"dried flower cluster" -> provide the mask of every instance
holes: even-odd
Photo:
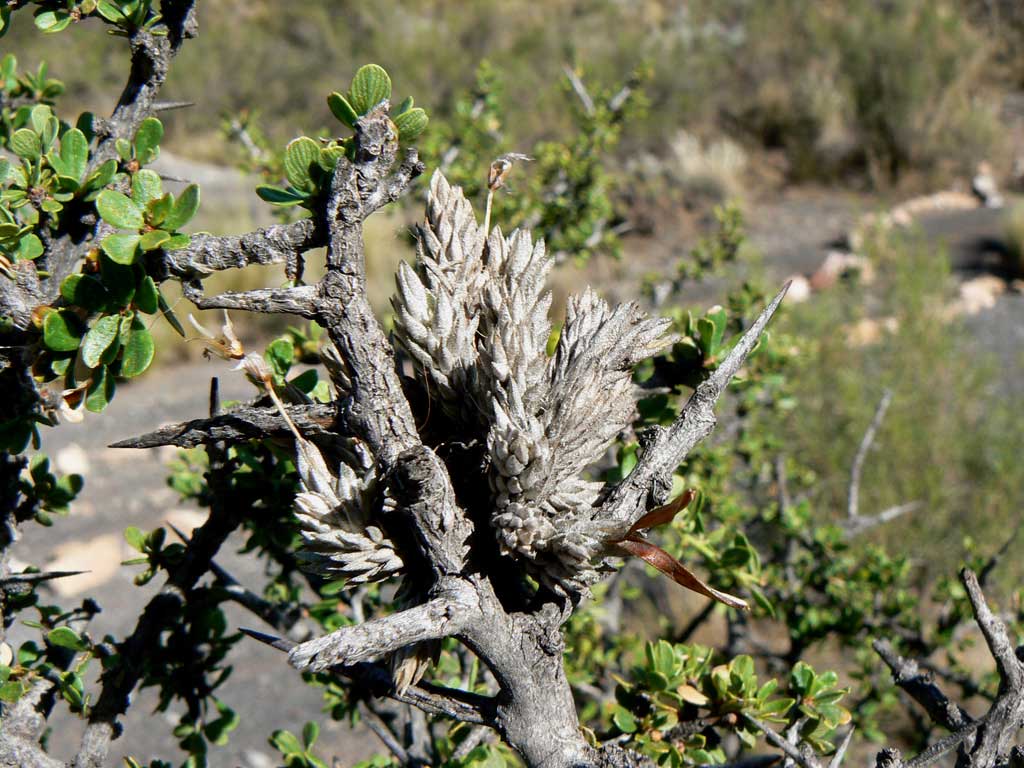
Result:
[[[585,470],[598,460],[616,434],[629,424],[634,408],[631,379],[632,366],[671,343],[667,320],[646,318],[634,303],[612,308],[591,291],[570,299],[566,318],[553,357],[546,352],[553,329],[548,317],[552,299],[545,282],[552,263],[542,241],[533,242],[528,231],[516,231],[506,238],[497,227],[485,234],[460,189],[452,187],[439,172],[431,180],[425,223],[418,228],[416,266],[401,265],[397,278],[395,337],[411,356],[433,402],[466,433],[466,442],[476,439],[486,445],[493,525],[502,552],[525,560],[533,573],[552,587],[577,591],[594,577],[592,561],[604,552],[607,536],[600,523],[589,518],[601,484],[586,479]]]

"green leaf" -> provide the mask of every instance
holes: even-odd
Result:
[[[141,169],[132,176],[131,199],[141,207],[145,207],[150,201],[160,198],[163,194],[161,177],[154,171],[147,169]]]
[[[708,319],[703,317],[696,320],[697,329],[699,333],[699,344],[705,360],[707,360],[714,357],[718,349],[714,342],[715,332],[714,324]]]
[[[722,567],[730,569],[736,569],[746,565],[749,561],[752,553],[750,549],[746,547],[738,547],[734,546],[729,548],[723,552],[719,563]]]
[[[123,265],[131,265],[135,260],[141,237],[138,233],[113,233],[105,237],[101,243],[102,251],[115,263]]]
[[[18,260],[33,260],[39,257],[43,252],[43,247],[39,238],[34,234],[29,233],[21,238],[18,248],[15,253]]]
[[[400,141],[405,142],[411,141],[423,133],[428,123],[428,117],[425,111],[421,108],[413,108],[395,117],[394,121],[399,130],[399,137]]]
[[[100,0],[97,4],[97,11],[103,18],[112,23],[119,24],[125,21],[126,17],[117,4],[109,0]]]
[[[105,162],[88,177],[84,183],[84,185],[87,189],[95,191],[104,187],[112,181],[117,171],[117,161],[112,159]]]
[[[172,208],[162,223],[162,228],[169,231],[177,231],[187,224],[194,216],[200,206],[200,196],[199,187],[191,183],[181,194],[174,203]]]
[[[307,137],[299,137],[288,144],[285,151],[284,164],[285,173],[289,182],[294,188],[312,193],[315,187],[310,171],[311,166],[318,163],[320,156],[320,148],[318,143]]]
[[[715,349],[721,347],[728,321],[727,313],[725,309],[718,304],[707,311],[706,316],[711,322],[713,326],[712,342]]]
[[[98,197],[96,201],[96,207],[103,220],[115,227],[123,229],[138,230],[144,226],[144,220],[142,208],[124,194],[111,190],[104,190]]]
[[[145,552],[146,536],[138,527],[130,526],[124,530],[124,537],[129,546],[139,552]]]
[[[278,730],[273,732],[270,739],[270,743],[283,754],[287,756],[290,755],[300,754],[304,751],[301,744],[296,736],[287,730]]]
[[[41,155],[41,146],[40,137],[30,129],[24,128],[17,131],[10,137],[9,143],[10,149],[18,156],[33,161],[38,160]]]
[[[38,134],[40,134],[40,138],[43,143],[46,143],[44,134],[48,131],[50,122],[53,118],[53,112],[50,106],[45,104],[38,104],[30,110],[30,120],[33,130]]]
[[[360,68],[353,78],[350,88],[350,103],[359,115],[364,115],[381,102],[391,97],[391,81],[386,71],[381,67],[375,64],[369,64]]]
[[[110,294],[112,300],[117,307],[125,307],[130,303],[134,295],[136,284],[134,270],[129,266],[120,264],[112,260],[104,251],[100,258],[101,278],[104,286]]]
[[[341,122],[353,129],[359,116],[358,115],[346,98],[341,94],[337,92],[332,92],[327,99],[328,105],[333,115]]]
[[[264,357],[278,376],[283,376],[287,373],[294,361],[294,344],[287,338],[279,338],[270,343],[265,350]]]
[[[81,346],[81,354],[83,362],[90,368],[96,368],[100,363],[105,353],[118,337],[120,315],[106,315],[96,321],[86,334]]]
[[[759,710],[763,716],[778,716],[782,715],[790,709],[796,701],[791,698],[779,698],[766,702]]]
[[[238,715],[232,710],[221,705],[217,709],[224,713],[219,717],[209,722],[204,726],[203,731],[208,741],[213,744],[220,746],[226,745],[229,740],[229,734],[238,726],[240,719]]]
[[[771,618],[775,618],[775,610],[773,604],[761,590],[755,587],[750,587],[749,592],[754,600]]]
[[[308,749],[314,746],[319,736],[319,726],[316,722],[310,721],[305,724],[303,728],[302,735],[304,746]]]
[[[346,155],[346,148],[340,144],[336,144],[325,147],[321,147],[319,165],[327,171],[332,171],[336,166],[338,161]]]
[[[348,585],[347,579],[338,579],[325,583],[319,590],[319,595],[327,597],[339,594],[345,590]]]
[[[316,369],[309,369],[291,379],[288,383],[306,394],[310,394],[316,387],[319,382],[319,378]]]
[[[73,671],[69,671],[62,674],[60,685],[63,696],[73,707],[80,707],[84,701],[84,683],[80,675]]]
[[[75,127],[83,133],[87,141],[91,141],[96,136],[94,125],[95,117],[94,113],[86,111],[81,113],[76,120]]]
[[[65,356],[58,358],[54,358],[50,363],[50,369],[56,377],[64,377],[67,375],[68,371],[75,359],[73,355],[65,353]]]
[[[41,655],[41,651],[34,641],[27,641],[19,647],[17,655],[18,663],[23,666],[29,666],[39,659]]]
[[[137,309],[146,314],[153,314],[157,311],[159,304],[159,294],[155,283],[151,277],[146,274],[139,283],[135,293],[134,302]]]
[[[802,693],[809,691],[810,687],[814,681],[815,675],[813,668],[804,662],[799,661],[794,666],[790,673],[791,685],[797,692]]]
[[[122,137],[115,140],[115,148],[119,157],[125,162],[132,160],[132,145],[128,140]]]
[[[620,706],[616,706],[611,720],[619,730],[624,733],[633,733],[637,731],[638,725],[634,716],[627,710]]]
[[[91,311],[96,311],[101,309],[109,299],[109,294],[98,279],[90,275],[71,274],[63,282],[60,289],[62,297],[70,304],[79,306]]]
[[[23,692],[22,684],[18,681],[10,681],[0,686],[0,701],[11,703],[16,702],[22,696]]]
[[[154,356],[154,342],[151,334],[142,321],[137,317],[132,321],[131,330],[128,339],[124,346],[120,373],[123,378],[132,378],[139,375],[149,368]]]
[[[88,142],[84,134],[76,128],[72,128],[61,137],[60,148],[60,168],[56,169],[61,176],[66,176],[80,182],[87,166],[88,156]]]
[[[185,330],[162,294],[158,290],[158,305],[161,312],[167,321],[171,326],[182,338],[186,338]]]
[[[83,650],[88,646],[77,633],[71,627],[63,626],[51,630],[47,635],[47,641],[52,645],[67,648],[74,650]]]
[[[85,408],[91,412],[98,413],[102,412],[113,398],[116,387],[114,377],[109,372],[107,366],[102,366],[95,371],[85,399]]]
[[[10,161],[5,158],[0,158],[0,184],[6,181],[10,173],[11,166]]]
[[[161,226],[173,207],[174,199],[170,193],[166,193],[160,197],[149,201],[146,206],[146,219],[152,225],[157,227]]]
[[[143,251],[150,251],[159,248],[172,237],[169,233],[161,229],[157,229],[148,232],[143,235],[139,241],[139,245]]]
[[[414,104],[414,100],[412,96],[410,96],[405,98],[399,106],[396,112],[396,115],[401,115],[406,112],[413,108]]]
[[[142,121],[136,133],[134,143],[136,160],[142,165],[146,165],[152,162],[159,154],[159,144],[163,137],[164,131],[162,124],[157,118],[149,117]]]
[[[280,187],[268,185],[259,185],[256,189],[257,195],[262,199],[273,204],[286,206],[299,204],[305,200],[305,196],[293,190],[287,190]]]
[[[164,243],[162,247],[164,251],[168,251],[175,250],[187,247],[191,241],[191,236],[183,233],[177,233]]]
[[[60,310],[46,314],[43,322],[44,344],[53,351],[64,352],[77,350],[81,341],[81,323],[74,314],[66,310]]]

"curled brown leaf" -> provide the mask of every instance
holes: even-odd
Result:
[[[671,555],[660,548],[635,536],[617,542],[616,546],[628,554],[639,557],[687,589],[709,597],[731,607],[743,610],[749,610],[748,604],[742,599],[716,589],[705,583]]]

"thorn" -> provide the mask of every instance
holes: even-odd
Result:
[[[195,102],[183,101],[165,101],[163,102],[157,102],[153,104],[152,111],[156,113],[191,107],[195,106]]]
[[[56,571],[52,572],[30,573],[15,574],[0,578],[0,586],[10,584],[26,584],[37,583],[89,573],[91,571]]]
[[[739,369],[747,357],[756,345],[765,328],[784,298],[792,283],[790,279],[761,313],[755,321],[743,335],[706,383],[712,383],[718,392],[722,392]]]
[[[190,543],[190,537],[187,535],[179,528],[169,521],[165,521],[165,525],[173,531],[179,538],[182,542],[186,544]]]
[[[253,638],[280,651],[286,652],[290,651],[298,644],[292,641],[243,627],[239,627],[240,631]]]

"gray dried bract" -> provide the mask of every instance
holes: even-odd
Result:
[[[601,555],[607,535],[601,522],[590,519],[601,484],[586,479],[586,471],[633,418],[632,368],[671,343],[668,320],[647,318],[633,302],[613,308],[590,290],[569,300],[566,319],[554,357],[548,356],[551,296],[545,287],[552,263],[542,241],[533,242],[529,231],[517,230],[506,238],[497,226],[485,238],[462,191],[449,185],[440,173],[434,173],[428,198],[426,220],[418,229],[416,268],[401,264],[397,278],[396,337],[429,383],[430,397],[469,430],[486,439],[494,527],[502,552],[525,559],[534,573],[554,587],[577,590],[593,576],[592,561]]]
[[[340,464],[336,475],[330,471],[323,456],[313,443],[296,434],[296,461],[302,490],[296,495],[295,512],[303,542],[302,550],[297,555],[307,569],[330,578],[345,578],[352,584],[382,580],[400,571],[403,564],[392,543],[377,526],[369,524],[372,505],[381,492],[371,458],[357,445],[356,455],[359,466],[359,473],[347,464]]]
[[[471,206],[459,187],[452,187],[438,171],[432,178],[425,220],[417,229],[417,256],[415,269],[402,261],[396,276],[397,294],[391,301],[395,311],[395,337],[412,358],[418,370],[428,378],[446,412],[466,422],[474,422],[477,414],[468,409],[463,396],[469,389],[477,361],[476,338],[481,295],[485,280],[482,259],[484,233],[477,223]]]

